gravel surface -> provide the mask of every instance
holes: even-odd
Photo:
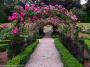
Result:
[[[49,37],[45,37],[39,40],[39,44],[34,52],[31,56],[29,60],[25,66],[26,67],[63,67],[63,64],[61,60],[57,50],[55,46],[54,41],[51,37],[47,38]]]

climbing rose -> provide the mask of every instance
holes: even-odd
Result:
[[[32,19],[32,21],[34,21],[38,19],[38,17],[37,16],[33,16]]]
[[[24,20],[24,19],[21,15],[20,20],[22,23]]]
[[[8,19],[8,21],[12,21],[12,16],[9,16]]]
[[[8,17],[8,21],[11,21],[19,19],[18,18],[18,13],[17,12],[13,12],[12,14],[13,15]]]
[[[74,21],[77,21],[78,20],[76,16],[77,15],[73,15],[72,17],[71,15],[71,19]]]
[[[54,10],[56,8],[54,6],[50,5],[49,4],[50,10]]]
[[[12,32],[13,36],[16,36],[17,35],[19,31],[17,27],[13,29]]]
[[[5,29],[6,27],[7,29],[7,24],[1,24],[1,28]]]
[[[42,2],[41,5],[42,7],[46,4]]]
[[[29,5],[27,3],[25,6],[25,10],[28,11],[29,9]]]
[[[25,14],[22,12],[20,14],[21,17],[24,17]]]
[[[36,13],[40,13],[41,11],[42,10],[38,7],[34,9],[35,14]]]
[[[12,13],[12,17],[11,15],[12,19],[13,20],[17,20],[18,18],[18,14],[19,13],[16,12]]]
[[[35,4],[31,4],[31,7],[35,7]]]
[[[37,7],[36,8],[35,4],[31,4],[30,9],[30,10],[34,11]]]
[[[59,5],[58,8],[62,9],[62,5]]]
[[[12,20],[17,20],[18,18],[18,16],[12,16]]]
[[[19,13],[16,12],[12,13],[12,16],[18,16],[18,14]]]

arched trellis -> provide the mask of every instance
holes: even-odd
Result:
[[[61,5],[54,5],[56,6],[50,5],[46,5],[43,3],[41,3],[41,6],[38,6],[34,4],[29,5],[27,4],[25,5],[25,9],[22,9],[20,6],[18,10],[17,9],[18,12],[13,13],[11,17],[7,18],[10,20],[18,20],[20,21],[17,23],[23,22],[23,20],[25,25],[26,23],[27,25],[27,29],[28,27],[29,31],[33,30],[35,30],[35,28],[43,27],[45,25],[49,24],[53,26],[60,26],[60,24],[62,24],[64,28],[69,27],[70,27],[72,32],[74,32],[74,31],[76,24],[77,22],[78,24],[78,18],[75,16],[77,15],[75,15],[70,11],[69,11],[66,9]],[[23,18],[25,18],[25,17],[29,19],[27,19],[28,21],[28,25],[26,22],[26,19],[25,22]],[[18,15],[20,15],[20,16],[19,20],[17,17],[19,16]],[[31,30],[30,30],[30,26],[31,26]]]
[[[78,20],[76,16],[60,5],[54,5],[56,6],[48,5],[49,6],[43,5],[39,6],[39,7],[34,4],[31,4],[31,6],[28,6],[26,3],[25,8],[25,10],[22,10],[22,8],[19,9],[19,12],[17,12],[13,13],[11,17],[7,18],[10,20],[18,20],[17,24],[19,25],[14,27],[18,27],[13,30],[15,31],[14,34],[16,37],[17,32],[15,32],[19,30],[17,29],[19,29],[20,32],[21,30],[19,28],[22,26],[20,26],[22,21],[22,25],[23,23],[25,28],[26,27],[28,29],[29,33],[34,36],[33,33],[35,33],[39,32],[39,29],[42,29],[44,26],[49,24],[50,25],[55,26],[59,28],[59,27],[63,27],[59,29],[63,29],[58,31],[61,32],[64,34],[65,33],[66,36],[69,36],[70,34],[70,38],[74,39],[73,38],[73,32],[77,31],[75,30],[76,24],[77,22],[78,24]],[[26,15],[27,20],[24,20],[24,19]],[[68,33],[69,31],[69,35],[67,35]],[[64,30],[65,32],[62,31]]]

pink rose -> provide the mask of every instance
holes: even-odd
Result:
[[[12,21],[12,16],[9,16],[8,19],[8,21]]]
[[[36,13],[40,13],[41,11],[42,10],[38,7],[34,9],[35,14]]]
[[[12,16],[18,16],[18,14],[19,13],[16,12],[12,13]]]
[[[29,5],[27,3],[25,6],[25,10],[28,11],[29,9]]]
[[[31,4],[31,7],[35,7],[35,4]]]
[[[32,19],[32,21],[34,21],[38,19],[38,17],[37,16],[33,16]]]
[[[5,29],[6,27],[7,29],[7,24],[1,24],[1,28]]]
[[[77,15],[73,15],[72,17],[71,15],[71,19],[74,21],[77,21],[78,20],[76,16]]]
[[[20,21],[23,22],[24,20],[24,18],[22,17],[20,17]]]
[[[16,36],[17,35],[19,31],[17,27],[13,29],[12,32],[13,36]]]
[[[18,16],[12,16],[12,20],[17,20],[18,18]]]
[[[21,12],[20,15],[22,17],[24,17],[25,13],[24,15],[24,12]]]
[[[42,7],[46,4],[42,2],[41,5]]]

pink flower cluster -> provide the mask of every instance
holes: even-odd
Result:
[[[47,15],[51,17],[52,15],[52,11],[56,11],[61,13],[65,15],[66,16],[68,16],[71,20],[75,22],[76,21],[79,19],[74,15],[72,14],[66,9],[61,5],[56,4],[55,6],[51,5],[46,6],[44,3],[41,3],[41,6],[38,7],[37,5],[33,4],[30,5],[28,4],[25,5],[25,11],[27,12],[31,11],[37,14],[36,16],[33,16],[32,19],[34,21],[38,19],[39,19],[37,15],[43,16],[43,15]],[[13,20],[18,20],[18,13],[16,12],[14,12],[11,17],[10,15],[8,18],[8,20],[12,21]],[[24,21],[24,14],[25,16],[24,12],[21,12],[20,14],[21,22]]]
[[[10,21],[19,19],[18,18],[18,14],[19,13],[16,12],[12,13],[12,16],[9,16],[8,19]]]
[[[25,6],[25,10],[28,11],[29,11],[29,4],[26,4]]]
[[[37,16],[33,16],[32,19],[32,21],[34,21],[38,20],[38,17]]]
[[[34,9],[32,10],[36,13],[38,13],[43,12],[43,13],[48,15],[49,17],[51,13],[49,12],[52,11],[57,10],[58,11],[66,16],[69,16],[67,17],[71,18],[72,21],[77,21],[79,19],[75,16],[77,15],[72,14],[66,9],[61,5],[57,5],[57,3],[55,6],[51,5],[46,6],[42,3],[40,7],[36,7],[34,3],[33,6],[29,7]]]
[[[71,15],[71,19],[74,21],[78,20],[76,16],[77,15],[73,15],[72,17]]]
[[[49,23],[54,24],[52,25],[57,25],[61,22],[60,21],[57,17],[51,17],[53,18],[49,18],[47,19]]]
[[[6,29],[7,28],[7,24],[1,24],[0,26],[2,29]]]
[[[40,13],[41,12],[41,8],[35,5],[36,4],[31,4],[31,6],[27,6],[27,3],[25,9],[27,11],[29,11],[30,10],[36,13]]]
[[[18,18],[19,14],[17,12],[13,12],[15,13],[12,13],[12,15],[8,17],[8,20],[11,21],[18,20]],[[24,12],[21,12],[20,15],[20,21],[23,22],[24,20]]]
[[[16,36],[17,35],[19,31],[17,27],[13,29],[12,32],[13,36]]]

